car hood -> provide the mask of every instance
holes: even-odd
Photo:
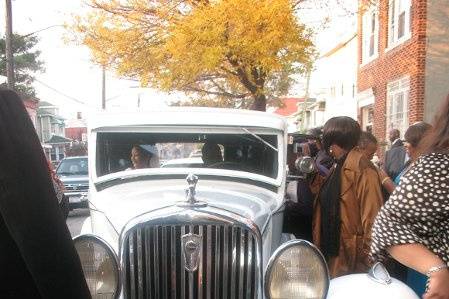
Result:
[[[71,176],[64,175],[60,175],[62,176],[58,176],[60,180],[64,183],[84,182],[88,182],[89,178],[88,175],[69,175]]]
[[[95,201],[91,202],[96,210],[102,211],[114,227],[117,232],[121,232],[126,223],[135,217],[140,215],[165,208],[171,207],[182,201],[186,201],[186,194],[185,190],[187,186],[185,180],[153,180],[149,181],[139,181],[116,185],[95,193]],[[282,198],[278,194],[263,188],[242,183],[234,182],[212,181],[203,180],[198,183],[196,191],[196,199],[200,201],[206,202],[208,206],[228,211],[250,220],[254,222],[261,230],[269,220],[271,215],[282,205]]]

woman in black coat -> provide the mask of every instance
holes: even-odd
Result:
[[[78,299],[91,298],[82,270],[79,258],[75,249],[70,235],[58,205],[43,151],[32,123],[20,98],[15,92],[8,90],[0,90],[0,249],[0,298],[22,298],[26,299],[69,298]]]

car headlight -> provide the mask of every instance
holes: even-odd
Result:
[[[304,156],[299,158],[295,161],[295,167],[301,172],[306,174],[313,173],[315,170],[315,163],[314,159],[308,156]]]
[[[271,299],[280,298],[322,299],[326,296],[329,285],[329,278],[328,269],[324,258],[320,251],[312,244],[303,240],[293,240],[285,243],[278,248],[272,256],[269,261],[265,276],[265,290],[267,297]]]
[[[117,298],[118,294],[119,280],[119,271],[117,258],[112,248],[103,240],[93,235],[82,235],[74,238],[74,244],[80,258],[84,274],[93,299],[112,299]]]

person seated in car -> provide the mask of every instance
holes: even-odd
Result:
[[[159,159],[157,153],[157,148],[153,145],[134,145],[131,151],[131,155],[132,169],[155,168],[159,167]]]
[[[223,159],[220,147],[215,143],[206,142],[203,146],[202,149],[202,158],[203,162],[206,167],[210,167],[212,165],[223,162]]]

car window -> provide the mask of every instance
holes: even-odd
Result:
[[[66,159],[62,160],[57,169],[56,173],[59,175],[63,175],[67,176],[74,175],[87,175],[88,173],[88,159],[86,158],[69,158],[71,159]]]
[[[157,167],[170,168],[205,168],[244,171],[259,174],[273,178],[277,177],[278,168],[277,135],[267,135],[255,136],[244,132],[240,134],[229,134],[177,133],[98,133],[97,140],[97,175],[100,176],[116,172],[142,168],[153,168]]]

